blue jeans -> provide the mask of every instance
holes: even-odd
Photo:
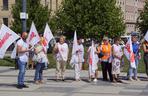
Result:
[[[34,80],[37,81],[38,80],[42,80],[43,78],[42,74],[43,72],[43,68],[44,70],[45,64],[43,63],[38,63],[36,64],[35,75]]]
[[[23,85],[24,83],[24,79],[26,68],[27,63],[25,62],[23,62],[18,59],[18,67],[19,71],[18,78],[18,85]]]
[[[133,67],[129,66],[129,70],[128,74],[129,72],[129,77],[130,77],[134,76],[136,79],[137,75],[137,72],[138,68],[139,60],[140,59],[136,58],[135,59],[136,68],[131,68]]]

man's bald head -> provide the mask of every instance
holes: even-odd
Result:
[[[22,35],[22,39],[26,40],[28,35],[28,33],[27,32],[23,32]]]

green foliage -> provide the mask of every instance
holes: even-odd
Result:
[[[139,18],[137,19],[139,19],[137,25],[141,32],[141,34],[145,34],[147,32],[148,28],[148,0],[145,1],[145,6],[143,11],[141,13]]]
[[[93,38],[104,37],[102,36],[106,35],[110,37],[121,36],[119,35],[124,34],[125,25],[124,24],[121,10],[116,5],[116,0],[64,0],[62,4],[64,4],[52,19],[50,23],[51,23],[52,27],[53,30],[60,29],[64,31],[66,36],[72,37],[75,30],[77,30],[79,36]]]
[[[29,19],[27,19],[27,31],[29,31],[32,21],[34,21],[35,24],[38,31],[42,33],[44,29],[46,22],[50,21],[49,20],[50,15],[50,11],[48,10],[48,6],[44,6],[39,2],[42,0],[27,0],[27,11]],[[16,3],[17,4],[13,5],[12,9],[12,13],[14,20],[12,23],[12,30],[13,30],[18,33],[20,33],[22,30],[22,26],[20,16],[20,14],[22,6],[22,2],[21,1],[23,0],[16,0]]]

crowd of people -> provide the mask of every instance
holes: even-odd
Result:
[[[123,59],[123,55],[124,53],[122,48],[120,44],[120,37],[118,37],[114,38],[114,43],[112,46],[110,43],[108,37],[104,37],[101,44],[97,44],[93,42],[91,46],[87,49],[86,57],[84,59],[84,47],[81,38],[77,38],[77,42],[78,44],[72,66],[74,68],[75,80],[77,81],[81,81],[81,77],[82,65],[84,64],[88,64],[89,66],[88,70],[89,76],[89,81],[92,81],[97,82],[98,78],[98,63],[101,63],[103,81],[118,82],[123,82],[119,78],[121,63]],[[34,47],[30,46],[26,43],[27,33],[28,32],[23,32],[20,40],[17,41],[17,47],[18,61],[17,59],[19,72],[18,77],[18,83],[17,88],[21,89],[23,88],[27,88],[28,86],[24,84],[24,80],[26,68],[29,57],[29,52],[33,51],[35,53],[34,54],[33,58],[32,58],[36,65],[35,69],[35,73],[34,80],[35,84],[42,84],[43,82],[43,70],[46,65],[48,62],[47,55],[47,51],[44,47],[42,43],[42,38]],[[68,61],[69,50],[68,45],[65,41],[65,36],[60,36],[59,40],[55,45],[53,49],[54,56],[56,61],[56,81],[62,80],[63,82],[65,79],[65,72]],[[141,44],[138,42],[138,38],[137,34],[133,33],[132,35],[131,33],[132,39],[132,47],[134,55],[136,68],[133,68],[129,63],[129,66],[127,74],[128,80],[132,81],[135,80],[139,80],[137,76],[138,62],[139,64]],[[142,43],[142,47],[144,52],[144,59],[147,77],[148,75],[148,43],[146,40]],[[91,54],[93,51],[94,55],[92,56]]]

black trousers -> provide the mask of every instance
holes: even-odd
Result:
[[[109,74],[110,81],[113,81],[112,72],[112,64],[111,63],[102,61],[101,63],[102,71],[103,80],[106,81],[108,80],[108,76]],[[108,71],[108,75],[107,74]]]
[[[144,54],[144,60],[146,71],[147,77],[148,75],[148,54]]]

